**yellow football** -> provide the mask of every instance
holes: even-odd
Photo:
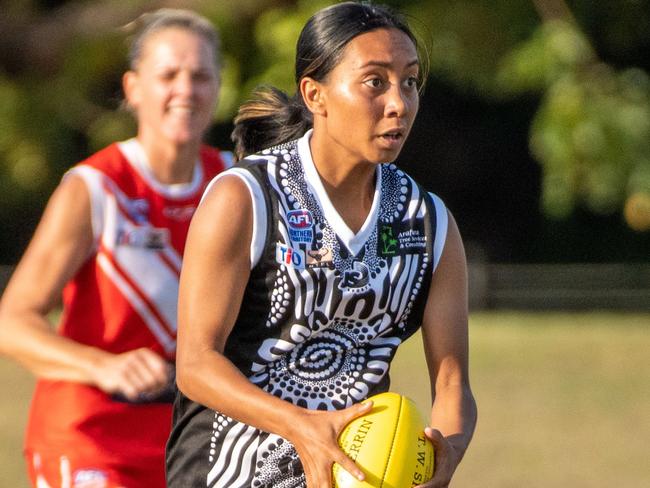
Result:
[[[350,422],[339,436],[339,443],[344,452],[355,461],[365,474],[366,478],[363,482],[356,479],[335,462],[333,469],[334,488],[409,488],[426,482],[433,476],[434,466],[434,447],[424,433],[425,424],[416,406],[410,399],[392,391],[372,396],[373,408],[369,413]]]

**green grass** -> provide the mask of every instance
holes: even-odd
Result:
[[[650,315],[582,314],[475,313],[470,320],[471,350],[471,380],[479,411],[479,420],[474,439],[451,485],[455,488],[528,488],[545,487],[598,488],[602,487],[633,488],[650,486],[650,471],[647,467],[650,445]],[[393,388],[413,397],[424,412],[428,407],[429,390],[418,338],[405,344],[397,359]],[[415,384],[416,371],[422,371],[422,380]]]
[[[0,383],[1,387],[0,402],[0,486],[5,487],[20,488],[28,486],[25,464],[22,455],[24,428],[26,424],[29,404],[34,383],[32,375],[14,363],[0,357]]]
[[[473,442],[452,483],[452,488],[639,488],[650,486],[650,471],[647,467],[650,447],[650,315],[602,313],[579,314],[511,313],[473,313],[470,320],[472,385],[479,409],[479,421]],[[30,375],[12,363],[0,358],[0,379],[3,393],[0,399],[0,485],[15,488],[27,487],[21,450],[23,432],[33,380]],[[393,389],[413,398],[424,413],[429,407],[429,386],[419,337],[414,337],[401,348],[393,368]]]

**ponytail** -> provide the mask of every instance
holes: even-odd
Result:
[[[235,144],[235,158],[238,160],[272,146],[278,145],[299,138],[307,132],[313,125],[312,115],[305,105],[299,92],[291,98],[277,88],[265,86],[255,90],[251,99],[241,106],[234,120],[234,129],[231,135],[231,139]]]

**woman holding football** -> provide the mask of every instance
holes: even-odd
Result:
[[[365,473],[338,447],[337,436],[348,422],[372,409],[366,398],[389,389],[389,368],[397,347],[421,326],[434,399],[426,432],[436,449],[436,471],[426,488],[447,486],[472,437],[477,413],[468,378],[467,293],[465,256],[457,226],[440,199],[422,188],[394,164],[415,119],[424,71],[414,35],[401,18],[385,7],[345,1],[317,12],[304,27],[297,44],[296,65],[297,94],[291,98],[273,88],[263,89],[239,111],[233,135],[240,163],[218,177],[208,190],[191,224],[179,295],[178,394],[167,458],[169,486],[331,488],[333,462],[361,480]]]

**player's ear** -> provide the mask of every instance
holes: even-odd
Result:
[[[303,77],[300,81],[299,89],[305,104],[310,111],[315,115],[326,115],[326,109],[324,91],[324,86],[317,81],[309,77]]]
[[[125,72],[122,78],[122,85],[127,106],[133,109],[137,108],[140,102],[141,95],[140,91],[141,91],[138,75],[135,71],[130,70]]]

